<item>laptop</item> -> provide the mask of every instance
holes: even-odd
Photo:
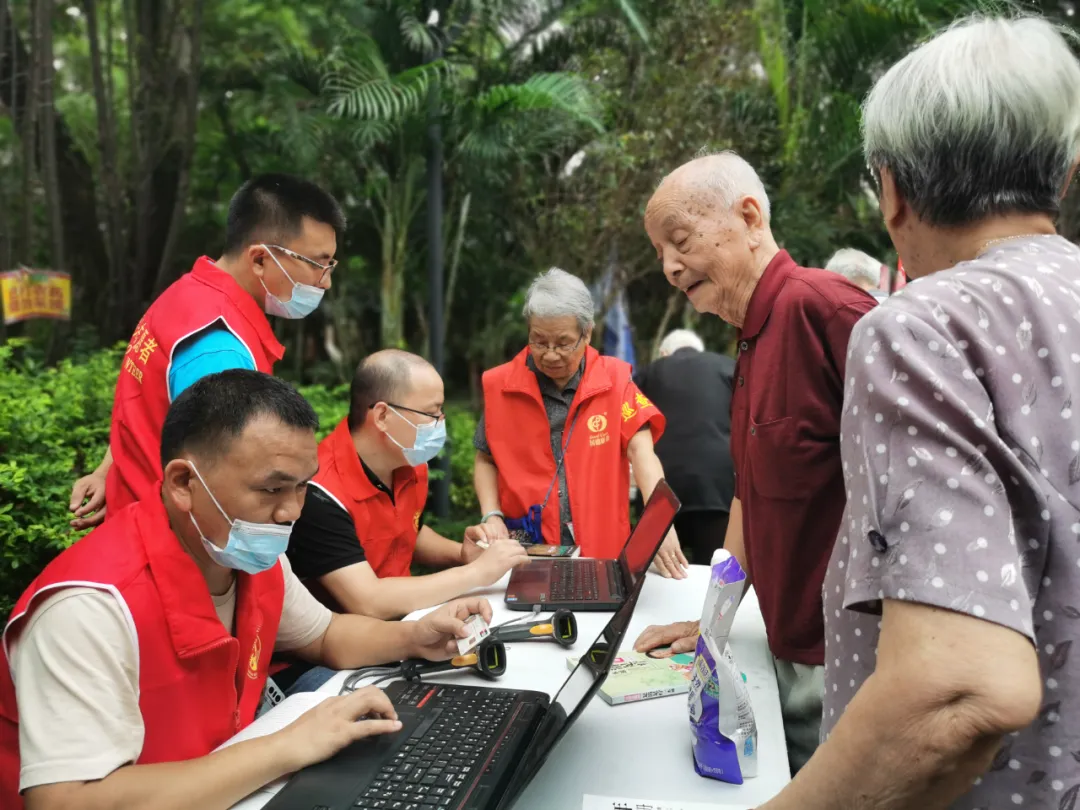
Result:
[[[385,688],[404,726],[398,733],[360,740],[330,759],[298,772],[264,809],[273,810],[509,810],[601,686],[619,650],[637,602],[645,578],[641,576],[595,642],[585,652],[553,700],[542,692],[400,681]]]
[[[509,609],[527,611],[555,610],[563,608],[579,611],[609,611],[618,607],[645,573],[672,524],[681,504],[667,483],[662,479],[654,489],[639,520],[616,560],[605,560],[589,558],[553,559],[535,559],[511,572],[504,600]]]

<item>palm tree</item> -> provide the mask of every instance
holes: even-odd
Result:
[[[371,203],[372,218],[380,240],[380,329],[382,346],[404,345],[405,271],[418,256],[409,239],[424,199],[424,162],[429,115],[439,116],[443,125],[452,229],[445,239],[451,244],[451,291],[472,195],[505,166],[563,148],[580,140],[590,131],[601,131],[598,107],[585,81],[571,73],[553,72],[514,77],[521,42],[538,32],[523,29],[522,3],[463,3],[448,5],[445,20],[432,16],[420,22],[421,3],[382,2],[368,4],[355,14],[356,31],[326,61],[322,92],[328,111],[348,123],[355,152],[351,159]]]

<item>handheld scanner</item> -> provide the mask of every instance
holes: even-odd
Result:
[[[502,642],[489,637],[480,644],[477,649],[464,655],[460,655],[446,661],[438,662],[430,662],[415,660],[402,662],[402,676],[409,681],[417,680],[426,675],[454,670],[469,669],[474,670],[485,679],[494,680],[506,672],[506,658],[505,647]]]
[[[571,647],[577,640],[577,624],[573,612],[567,609],[559,609],[550,618],[533,622],[514,625],[508,625],[495,629],[492,638],[496,638],[501,642],[552,640],[564,647]]]

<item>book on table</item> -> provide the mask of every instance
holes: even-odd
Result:
[[[600,697],[610,706],[687,693],[693,662],[693,654],[677,654],[670,657],[652,657],[647,654],[634,651],[621,651],[614,660],[608,677],[600,689]],[[578,657],[569,657],[566,662],[570,668],[576,665]]]

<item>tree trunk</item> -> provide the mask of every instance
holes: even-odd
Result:
[[[35,262],[33,216],[33,178],[35,162],[35,148],[37,140],[37,114],[39,107],[41,45],[37,21],[39,6],[35,1],[30,8],[30,51],[25,60],[24,73],[27,77],[25,102],[22,110],[21,123],[16,119],[22,142],[22,203],[21,242],[18,254],[22,263],[31,267]]]
[[[684,296],[681,290],[675,289],[670,295],[664,313],[656,331],[652,344],[649,357],[647,362],[652,362],[658,355],[660,345],[665,335],[668,325],[678,308],[680,301]]]
[[[184,109],[184,127],[178,181],[172,208],[172,214],[161,256],[154,288],[154,297],[160,294],[171,281],[173,256],[183,225],[198,118],[198,93],[201,62],[201,36],[203,0],[194,0],[193,17],[188,34],[190,45],[190,62],[187,73],[187,94]]]
[[[124,234],[124,199],[118,165],[117,135],[112,103],[103,68],[97,22],[97,0],[83,0],[84,11],[87,18],[92,80],[95,100],[102,179],[105,190],[106,228],[109,263],[108,290],[115,290],[122,273],[126,249]],[[106,42],[111,39],[110,25],[106,31]],[[107,0],[106,6],[111,6],[111,0]]]

